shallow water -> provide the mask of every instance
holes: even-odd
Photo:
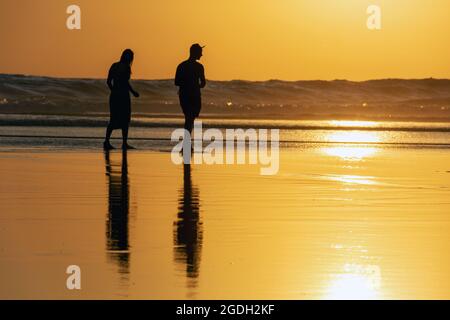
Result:
[[[198,133],[194,130],[194,139],[201,139],[208,128],[218,128],[226,137],[226,130],[232,130],[241,128],[245,130],[252,129],[259,133],[261,129],[279,129],[279,135],[280,145],[284,148],[297,148],[307,144],[335,144],[380,145],[402,147],[427,147],[450,148],[450,122],[442,122],[344,121],[272,120],[204,119]],[[25,149],[51,149],[78,150],[83,149],[98,150],[104,138],[105,130],[98,118],[59,116],[0,115],[0,120],[6,122],[10,118],[23,125],[0,125],[0,150],[7,151]],[[141,150],[164,151],[170,151],[176,143],[171,143],[171,134],[177,128],[182,127],[183,123],[181,119],[173,118],[138,118],[137,122],[133,124],[130,130],[130,142]],[[120,130],[116,130],[113,134],[113,144],[120,143]],[[80,126],[84,121],[98,122],[98,126]],[[34,119],[34,125],[26,125],[30,119]],[[206,138],[203,145],[210,143]],[[44,126],[48,122],[53,126]]]
[[[52,141],[46,141],[40,147],[31,149],[29,143],[20,147],[9,145],[2,137],[0,200],[0,298],[51,298],[248,299],[321,299],[325,298],[412,299],[450,298],[450,149],[420,145],[387,146],[375,141],[371,144],[299,143],[280,150],[280,172],[274,176],[260,176],[259,165],[196,165],[185,167],[172,164],[169,153],[149,151],[112,152],[108,158],[87,142],[88,147],[53,149]],[[80,265],[82,272],[82,291],[66,290],[66,267],[73,264]]]

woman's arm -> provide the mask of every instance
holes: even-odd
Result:
[[[137,98],[138,96],[139,98],[139,93],[133,89],[129,81],[128,82],[129,91],[133,94],[133,96]]]

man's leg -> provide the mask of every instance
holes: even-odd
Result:
[[[185,164],[188,159],[190,159],[190,154],[191,154],[193,150],[192,145],[192,141],[191,136],[194,124],[195,118],[190,114],[185,113],[185,120],[184,129],[186,130],[184,139],[183,148],[183,155],[185,159]],[[185,152],[185,149],[187,149],[187,152]]]
[[[195,119],[192,115],[186,114],[185,115],[185,120],[184,129],[185,129],[190,133],[192,133],[192,131]]]

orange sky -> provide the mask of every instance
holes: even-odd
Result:
[[[130,47],[137,53],[132,77],[151,79],[172,78],[177,64],[187,56],[187,49],[192,42],[207,44],[202,61],[209,79],[227,80],[232,79],[264,80],[273,78],[289,80],[310,79],[343,79],[358,80],[393,77],[410,78],[450,78],[450,1],[446,0],[376,0],[199,0],[166,0],[162,1],[142,0],[116,1],[112,0],[1,0],[0,5],[0,73],[19,73],[71,77],[105,77],[109,65],[118,59],[123,48]],[[70,32],[66,27],[66,7],[71,4],[78,4],[82,10],[82,30]],[[379,4],[382,10],[382,30],[370,31],[366,26],[368,4]]]

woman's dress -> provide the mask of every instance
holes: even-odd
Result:
[[[124,63],[117,62],[112,65],[109,72],[109,78],[112,79],[112,88],[109,101],[110,105],[110,126],[114,129],[119,129],[128,128],[131,118],[131,103],[129,87],[129,83],[131,72],[130,67]]]

